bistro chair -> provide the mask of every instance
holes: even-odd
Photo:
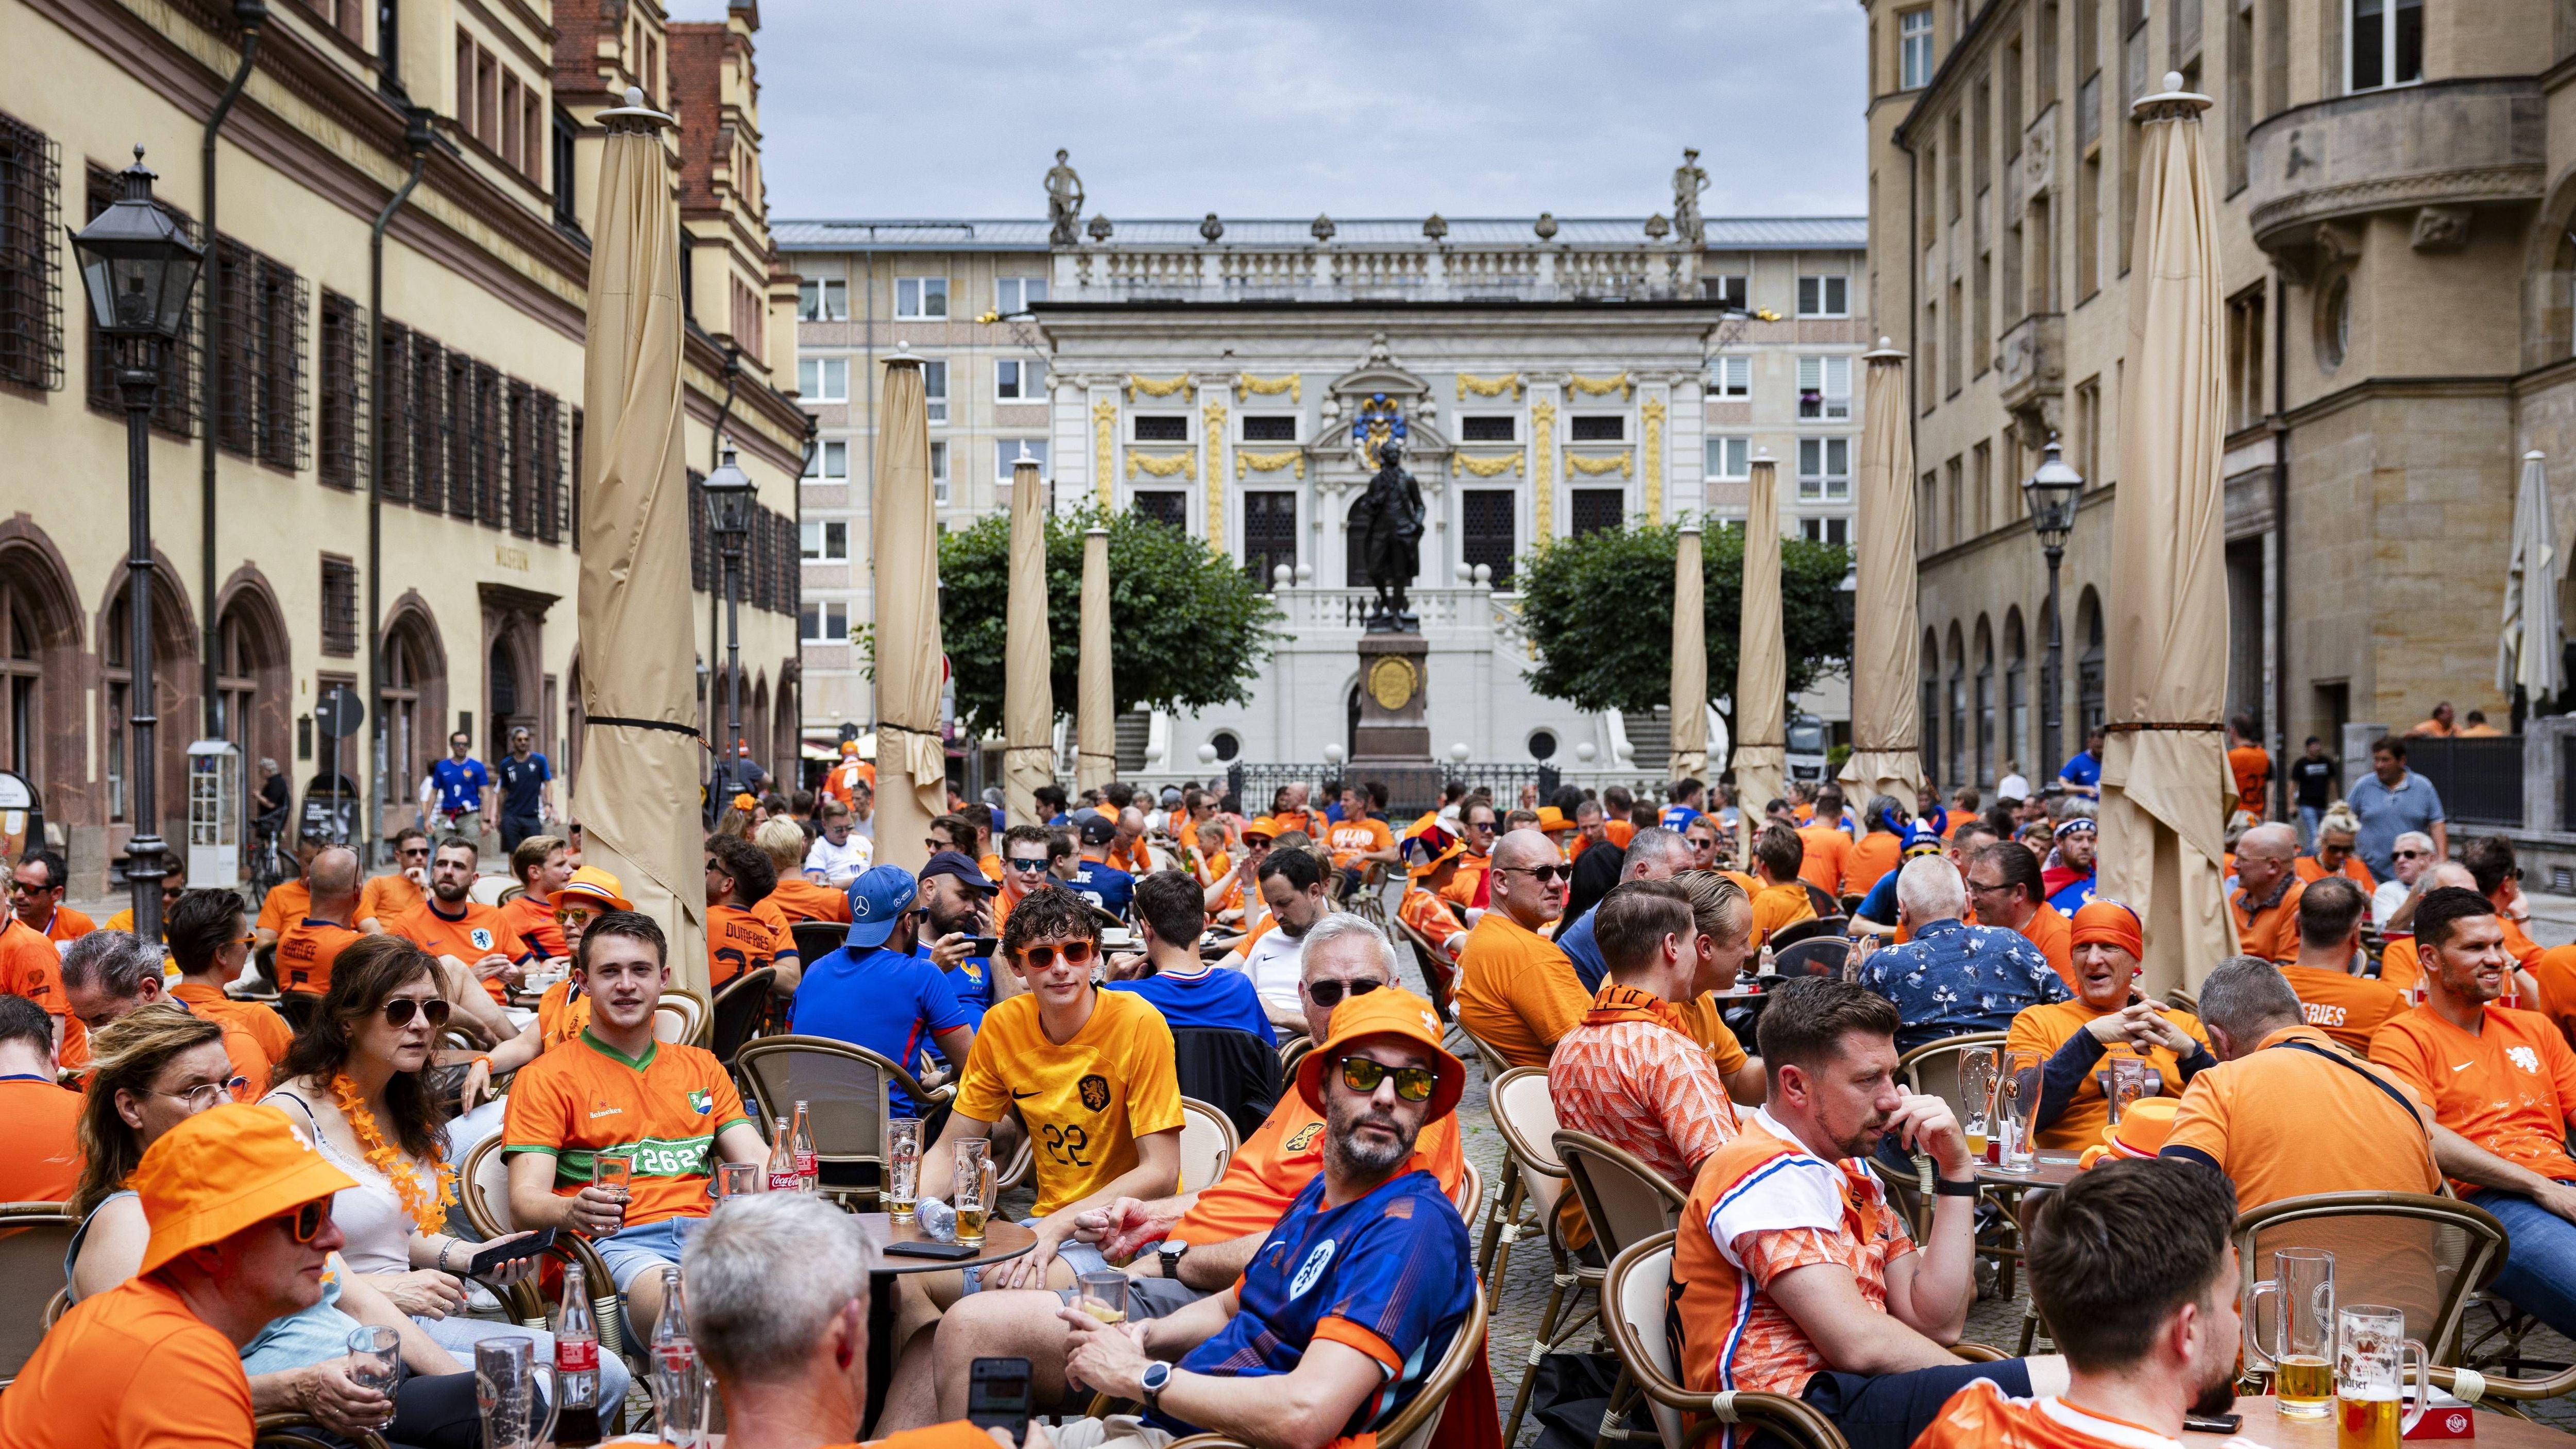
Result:
[[[821,1191],[846,1205],[876,1202],[883,1164],[884,1124],[893,1113],[891,1091],[900,1088],[924,1117],[954,1096],[954,1086],[928,1089],[903,1066],[861,1046],[828,1038],[789,1035],[760,1038],[744,1046],[735,1060],[739,1075],[750,1087],[759,1123],[792,1117],[796,1101],[807,1103],[809,1132],[815,1144]],[[925,1130],[924,1152],[931,1147]]]
[[[57,1202],[19,1202],[0,1205],[0,1299],[20,1306],[17,1311],[0,1316],[0,1389],[18,1374],[52,1325],[47,1294],[64,1290],[64,1259],[79,1223],[65,1204]]]
[[[1696,1438],[1683,1419],[1686,1412],[1728,1424],[1754,1424],[1799,1449],[1848,1449],[1847,1443],[1829,1418],[1799,1398],[1750,1391],[1694,1392],[1682,1387],[1680,1370],[1666,1335],[1667,1297],[1671,1287],[1675,1235],[1668,1231],[1632,1244],[1611,1261],[1603,1277],[1601,1313],[1625,1377],[1648,1399],[1662,1449],[1683,1449]]]
[[[1450,1343],[1414,1398],[1374,1435],[1378,1449],[1424,1449],[1437,1429],[1448,1399],[1476,1356],[1486,1353],[1488,1313],[1487,1294],[1480,1285],[1466,1316],[1461,1322]],[[1247,1449],[1241,1442],[1220,1434],[1204,1433],[1177,1440],[1167,1449]]]

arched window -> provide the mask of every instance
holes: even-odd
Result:
[[[1945,783],[1953,787],[1970,781],[1968,741],[1969,730],[1968,689],[1962,632],[1955,623],[1950,627],[1947,645],[1949,681]]]
[[[2027,643],[2020,610],[2016,607],[2007,611],[2005,626],[2004,740],[2001,747],[2006,771],[2023,767],[2031,761],[2029,706],[2030,693],[2027,672]]]
[[[1921,683],[1919,708],[1921,721],[1918,751],[1927,773],[1938,773],[1941,737],[1940,727],[1939,642],[1937,633],[1927,627],[1920,652]]]
[[[43,676],[39,668],[40,638],[31,602],[15,580],[0,573],[0,692],[5,692],[5,712],[0,712],[0,765],[42,786]]]
[[[1996,777],[1994,766],[1997,730],[1994,647],[1991,626],[1986,618],[1980,617],[1975,628],[1975,671],[1974,700],[1976,713],[1974,773],[1962,782],[1990,786]]]
[[[2078,627],[2082,650],[2078,660],[2077,738],[2067,742],[2070,753],[2081,746],[2083,736],[2104,724],[2106,691],[2104,629],[2098,597],[2089,586],[2080,598]]]
[[[383,743],[385,764],[380,778],[379,797],[388,826],[408,817],[404,809],[417,795],[430,763],[444,748],[445,686],[443,653],[424,614],[406,611],[386,633],[383,646],[382,675],[377,721]]]

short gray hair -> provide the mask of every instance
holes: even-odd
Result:
[[[790,1193],[764,1193],[722,1201],[686,1244],[682,1257],[690,1329],[710,1371],[720,1380],[777,1382],[795,1378],[834,1317],[867,1296],[869,1275],[877,1263],[877,1249],[856,1220],[820,1197]]]
[[[1898,874],[1897,893],[1899,903],[1912,921],[1925,923],[1936,920],[1961,918],[1966,905],[1966,888],[1958,868],[1943,855],[1926,855],[1905,863]]]
[[[146,979],[158,980],[163,974],[164,948],[126,931],[96,930],[77,939],[64,951],[59,968],[66,988],[100,989],[119,999],[139,995]]]
[[[1625,877],[1627,867],[1650,855],[1660,853],[1675,869],[1686,868],[1693,854],[1692,847],[1680,833],[1657,827],[1647,827],[1634,832],[1627,847],[1621,873]]]
[[[1347,912],[1334,912],[1326,915],[1306,931],[1301,946],[1301,978],[1304,962],[1312,960],[1317,949],[1346,936],[1364,936],[1374,944],[1377,956],[1390,984],[1399,984],[1396,954],[1392,943],[1384,931],[1363,917]]]
[[[2204,1022],[2224,1030],[2231,1039],[2248,1046],[2272,1030],[2304,1021],[2302,1004],[2294,989],[2274,964],[2258,957],[2239,955],[2226,958],[2210,972],[2198,988],[2198,1013]]]

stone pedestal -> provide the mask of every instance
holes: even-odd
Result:
[[[1430,739],[1424,711],[1428,645],[1420,633],[1369,633],[1358,641],[1361,710],[1347,776],[1355,780],[1374,780],[1387,785],[1396,799],[1438,799],[1440,774],[1430,755]]]

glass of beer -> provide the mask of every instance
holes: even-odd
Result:
[[[968,1138],[957,1141],[952,1193],[956,1213],[955,1238],[961,1244],[980,1247],[997,1194],[997,1168],[990,1155],[988,1139]]]
[[[2037,1052],[2007,1050],[1999,1058],[1997,1086],[2001,1148],[1997,1171],[2019,1174],[2033,1171],[2033,1148],[2031,1140],[2031,1121],[2040,1095],[2045,1058]]]
[[[1130,1279],[1122,1270],[1109,1269],[1083,1273],[1077,1281],[1077,1308],[1105,1325],[1126,1321]]]
[[[2430,1386],[2425,1349],[2420,1342],[2406,1338],[2403,1312],[2390,1306],[2355,1305],[2339,1309],[2336,1315],[2335,1417],[2338,1449],[2398,1449],[2402,1438],[2421,1418],[2429,1401]],[[2415,1408],[2407,1412],[2403,1396],[2403,1365],[2410,1354],[2415,1364]]]
[[[905,1224],[915,1222],[921,1157],[921,1121],[916,1118],[901,1117],[887,1119],[885,1142],[886,1184],[886,1207],[892,1223]]]
[[[2336,1314],[2333,1254],[2321,1249],[2293,1248],[2274,1252],[2274,1277],[2254,1284],[2246,1297],[2245,1334],[2258,1368],[2267,1359],[2273,1371],[2280,1415],[2289,1419],[2321,1419],[2329,1414],[2334,1393],[2333,1363]],[[2260,1330],[2261,1302],[2267,1295],[2277,1299],[2272,1333],[2267,1345]]]
[[[1963,1132],[1972,1159],[1982,1163],[1985,1159],[1997,1077],[1997,1056],[1995,1048],[1968,1048],[1959,1053],[1960,1105]]]
[[[2152,1064],[2139,1057],[2115,1057],[2110,1062],[2111,1095],[2110,1120],[2115,1123],[2122,1119],[2130,1103],[2151,1094],[2156,1075]]]

